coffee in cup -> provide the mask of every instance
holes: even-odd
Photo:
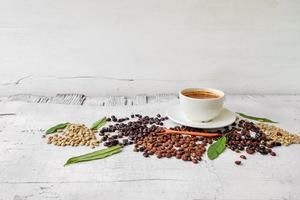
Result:
[[[225,97],[225,93],[219,90],[207,88],[186,88],[188,89],[184,89],[179,92],[180,104],[181,109],[183,113],[189,120],[193,121],[206,122],[211,120],[215,118],[219,115],[223,108],[223,105]]]

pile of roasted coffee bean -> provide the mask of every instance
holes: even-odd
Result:
[[[224,133],[226,133],[227,137],[227,147],[233,151],[239,153],[245,150],[247,154],[253,154],[256,152],[261,153],[259,154],[265,155],[269,154],[273,156],[277,156],[275,152],[273,152],[272,148],[276,146],[281,146],[281,143],[276,142],[272,142],[271,140],[267,138],[265,133],[263,132],[252,122],[247,121],[243,120],[239,120],[239,121],[233,124],[232,124],[231,128],[225,130]],[[235,163],[240,166],[241,162],[242,161],[237,161]],[[247,158],[243,155],[239,158],[245,159]]]
[[[105,127],[100,130],[100,136],[103,136],[101,140],[104,142],[104,146],[110,147],[119,144],[126,146],[134,143],[137,139],[146,137],[148,134],[157,132],[162,130],[163,122],[169,118],[163,117],[159,114],[155,117],[143,116],[139,114],[129,116],[133,120],[129,121],[129,118],[123,118],[117,119],[114,115],[107,119],[107,121],[112,121],[116,123],[105,128]],[[121,141],[119,141],[123,138],[126,138]],[[116,134],[110,134],[114,132]]]
[[[114,116],[112,116],[106,121],[112,121],[116,123],[107,127],[102,128],[99,135],[102,136],[102,141],[106,147],[110,147],[119,144],[124,146],[134,144],[134,152],[142,152],[144,157],[148,157],[155,154],[158,158],[167,158],[176,157],[177,159],[181,159],[185,161],[191,161],[196,164],[200,161],[203,154],[206,150],[205,148],[208,143],[212,144],[212,139],[208,139],[200,137],[177,135],[165,135],[157,134],[164,129],[164,121],[168,119],[167,117],[162,117],[159,113],[155,117],[143,116],[139,114],[130,115],[131,120],[129,122],[129,118],[122,118],[118,119]],[[200,129],[194,129],[183,126],[181,127],[177,126],[170,129],[179,130],[200,131]]]
[[[272,150],[273,147],[282,145],[279,143],[271,142],[266,136],[260,129],[256,127],[254,123],[245,121],[244,120],[240,120],[237,124],[237,128],[236,126],[231,129],[225,132],[227,135],[227,146],[232,150],[237,152],[238,153],[245,150],[248,154],[252,154],[256,152],[258,152],[263,155],[269,154],[274,156],[276,155]],[[235,126],[236,124],[232,125]]]
[[[164,121],[168,119],[167,117],[162,117],[159,113],[155,117],[143,116],[139,114],[135,114],[125,118],[118,118],[112,116],[106,120],[114,122],[108,126],[103,128],[100,130],[101,142],[103,142],[104,146],[110,147],[119,144],[124,146],[134,144],[134,151],[143,153],[144,158],[154,155],[158,158],[169,158],[174,157],[186,161],[191,161],[196,164],[200,161],[203,154],[205,153],[207,144],[212,144],[213,140],[217,140],[219,138],[208,138],[196,136],[172,135],[159,134],[164,128]],[[254,123],[243,120],[237,120],[234,124],[219,130],[215,130],[212,132],[223,133],[227,135],[227,142],[226,146],[237,153],[245,151],[249,154],[252,154],[258,152],[263,155],[269,154],[276,157],[276,153],[272,151],[272,148],[281,144],[279,143],[275,143],[269,140],[266,136]],[[190,131],[196,131],[200,132],[205,130],[183,126],[177,126],[168,129]],[[234,162],[238,165],[242,164],[240,160]],[[241,154],[240,159],[246,159],[246,156],[242,155]]]
[[[143,152],[143,157],[148,157],[155,154],[157,158],[162,158],[166,157],[167,158],[175,157],[184,161],[191,161],[196,164],[200,161],[203,154],[206,150],[205,147],[208,142],[212,144],[212,139],[206,139],[202,137],[189,136],[177,135],[167,135],[161,134],[153,133],[143,138],[138,138],[135,142],[134,151],[139,152]]]

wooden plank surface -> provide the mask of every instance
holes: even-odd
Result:
[[[180,88],[195,86],[207,86],[220,89],[232,93],[300,93],[300,67],[300,0],[294,0],[150,0],[115,0],[111,1],[101,0],[30,0],[22,1],[0,0],[0,95],[8,95],[22,93],[29,93],[53,95],[66,92],[83,93],[94,96],[105,94],[110,95],[135,95],[146,91],[147,94],[176,92]]]
[[[91,124],[97,119],[105,115],[127,116],[132,113],[138,113],[152,115],[159,113],[164,113],[167,107],[177,103],[177,96],[172,94],[166,95],[127,97],[90,97],[75,95],[58,95],[54,97],[39,97],[31,95],[22,95],[0,98],[0,200],[81,199],[91,200],[98,199],[139,199],[143,200],[152,199],[171,199],[199,200],[206,199],[235,200],[248,199],[263,200],[267,199],[278,200],[292,200],[300,199],[300,145],[276,148],[277,157],[255,155],[250,157],[245,161],[243,166],[235,166],[234,162],[239,155],[227,150],[221,157],[214,161],[210,161],[205,158],[199,165],[195,165],[173,159],[144,158],[141,154],[133,152],[131,147],[126,147],[122,153],[106,159],[64,167],[64,163],[69,157],[92,151],[86,147],[73,148],[69,147],[58,147],[46,144],[42,136],[44,129],[59,122],[67,121]],[[225,106],[234,111],[240,111],[250,114],[268,117],[280,122],[280,126],[296,134],[300,129],[300,95],[228,95]],[[168,122],[167,126],[174,126],[172,122]]]

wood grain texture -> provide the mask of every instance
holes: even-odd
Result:
[[[0,95],[10,95],[22,93],[45,95],[54,95],[58,93],[83,93],[90,96],[115,95],[130,95],[164,93],[175,93],[180,87],[198,86],[220,88],[227,92],[240,94],[259,93],[279,94],[300,93],[300,81],[298,77],[300,73],[300,5],[299,0],[180,0],[114,0],[110,1],[100,0],[41,0],[0,0]]]
[[[57,200],[80,199],[92,200],[97,199],[139,199],[143,200],[154,199],[175,200],[179,199],[196,200],[288,200],[298,200],[300,195],[300,162],[297,158],[300,153],[300,145],[276,148],[277,157],[256,155],[248,157],[242,166],[235,166],[234,161],[238,159],[238,155],[228,150],[216,160],[210,161],[205,158],[199,165],[195,165],[173,159],[144,158],[141,154],[133,152],[131,147],[124,148],[124,152],[106,159],[79,164],[67,167],[62,166],[69,157],[92,151],[86,147],[73,148],[65,147],[57,147],[45,144],[45,139],[41,137],[45,129],[54,124],[64,121],[78,122],[90,125],[97,119],[105,115],[127,116],[132,113],[138,113],[152,115],[159,113],[164,113],[168,106],[178,103],[177,95],[165,95],[134,97],[86,97],[74,95],[56,95],[61,101],[50,100],[52,103],[39,102],[37,96],[2,97],[0,103],[0,200],[30,200],[53,199]],[[273,119],[280,122],[280,126],[296,134],[300,129],[300,97],[296,95],[228,95],[225,107],[235,111],[240,111],[254,115],[259,115]],[[169,121],[166,126],[174,126]],[[43,98],[55,99],[55,97],[42,97]]]

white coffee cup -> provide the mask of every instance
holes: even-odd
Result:
[[[223,104],[224,102],[225,96],[224,92],[221,91],[216,89],[206,88],[188,88],[180,91],[179,94],[180,106],[183,113],[189,120],[193,121],[202,122],[206,122],[211,120],[215,118],[219,115],[223,108]],[[212,93],[216,95],[216,97],[212,98],[197,98],[189,97],[184,94],[187,94],[193,92],[207,92]]]

